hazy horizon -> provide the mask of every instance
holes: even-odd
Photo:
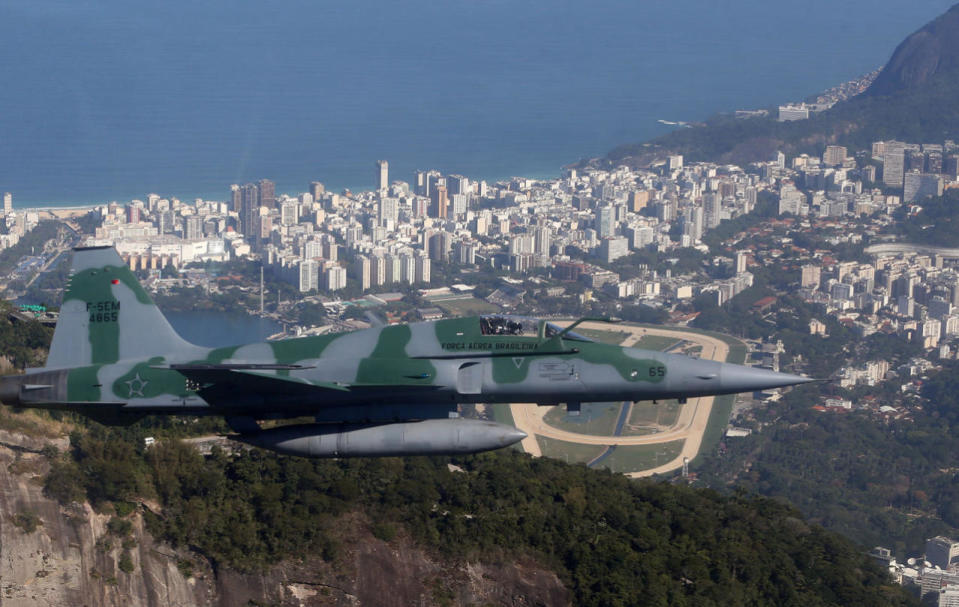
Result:
[[[615,1],[594,5],[540,0],[517,5],[503,1],[398,4],[375,2],[321,6],[305,2],[249,6],[218,1],[200,5],[180,1],[134,6],[116,1],[37,3],[15,0],[0,6],[0,49],[8,59],[0,68],[0,133],[0,191],[12,191],[16,207],[88,204],[158,195],[226,200],[229,185],[270,177],[283,193],[303,192],[312,179],[335,189],[372,187],[374,160],[389,159],[392,179],[409,180],[414,168],[431,168],[482,178],[557,175],[564,164],[603,154],[616,145],[649,139],[670,129],[655,120],[702,120],[713,113],[798,100],[881,66],[904,37],[946,10],[952,3],[935,1],[904,14],[900,3],[853,1],[838,5],[816,0],[797,8],[752,0],[723,6],[689,0],[651,5]]]

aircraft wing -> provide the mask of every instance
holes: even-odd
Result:
[[[316,402],[343,403],[361,399],[366,395],[388,391],[391,395],[408,390],[438,389],[436,386],[413,386],[361,384],[351,384],[339,382],[318,382],[288,375],[278,375],[275,371],[294,370],[311,368],[297,365],[259,364],[213,364],[179,365],[174,364],[163,367],[174,369],[200,386],[196,393],[209,403],[216,405],[241,405],[245,403],[257,404],[295,400]]]

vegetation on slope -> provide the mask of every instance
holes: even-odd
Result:
[[[900,556],[922,554],[925,539],[941,534],[955,536],[959,531],[959,426],[959,380],[954,379],[959,368],[955,364],[928,380],[923,391],[923,407],[914,411],[911,419],[878,420],[875,414],[863,411],[823,413],[810,408],[820,402],[818,387],[804,387],[793,390],[780,403],[757,413],[758,420],[768,426],[744,439],[727,441],[725,453],[706,456],[699,471],[704,481],[718,487],[730,482],[740,489],[789,500],[815,522],[866,545],[891,545]],[[879,389],[874,396],[883,403],[882,390],[897,390],[897,386]]]
[[[940,197],[928,198],[917,202],[922,209],[917,213],[911,215],[908,207],[902,208],[897,217],[897,221],[890,226],[890,232],[896,235],[898,241],[916,244],[949,247],[959,247],[959,190],[949,189]]]
[[[241,568],[253,568],[307,552],[337,559],[337,520],[348,512],[364,512],[373,523],[373,535],[387,541],[402,530],[422,545],[452,559],[531,557],[559,572],[574,594],[576,604],[613,605],[731,605],[754,604],[801,605],[908,605],[909,599],[852,543],[803,520],[796,510],[780,502],[739,493],[731,496],[655,482],[638,482],[606,472],[506,451],[453,460],[463,471],[451,471],[445,458],[370,459],[334,461],[286,457],[254,449],[231,456],[219,451],[205,459],[189,446],[168,440],[143,451],[117,432],[99,429],[72,436],[73,450],[54,465],[46,485],[48,493],[66,501],[83,494],[101,507],[110,501],[129,501],[141,496],[160,500],[162,515],[147,514],[151,532],[174,545],[192,547],[215,562]]]
[[[14,368],[19,369],[29,366],[42,366],[45,360],[53,332],[52,328],[46,327],[37,321],[29,321],[11,320],[10,313],[14,310],[13,305],[7,302],[0,301],[0,354],[8,360]]]

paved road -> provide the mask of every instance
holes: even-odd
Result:
[[[537,435],[574,443],[606,446],[613,445],[644,445],[659,444],[680,440],[685,440],[681,453],[674,459],[653,469],[630,473],[630,477],[641,477],[668,472],[682,467],[685,456],[691,460],[698,454],[712,409],[714,397],[691,398],[682,408],[675,424],[665,431],[654,434],[638,436],[598,436],[575,433],[557,428],[546,423],[544,417],[549,408],[526,404],[511,404],[510,408],[516,427],[529,435],[521,444],[526,452],[534,456],[541,456],[542,452],[536,439]],[[669,337],[694,343],[702,346],[701,358],[724,362],[728,355],[729,347],[724,341],[707,335],[666,328],[636,327],[625,325],[615,325],[614,330],[629,332],[629,336],[621,344],[629,347],[641,340],[644,335],[651,335]],[[610,325],[599,323],[584,323],[583,328],[602,330],[610,330]]]

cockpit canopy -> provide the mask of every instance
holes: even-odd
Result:
[[[550,322],[530,317],[510,315],[482,315],[480,319],[480,330],[482,335],[509,336],[540,337],[540,323],[545,323],[544,337],[549,338],[554,336],[561,332],[562,328]],[[574,332],[569,332],[563,335],[563,339],[588,342],[594,341]]]
[[[537,337],[539,334],[539,320],[533,318],[508,315],[485,315],[480,317],[480,326],[482,335],[497,335],[520,336]]]

